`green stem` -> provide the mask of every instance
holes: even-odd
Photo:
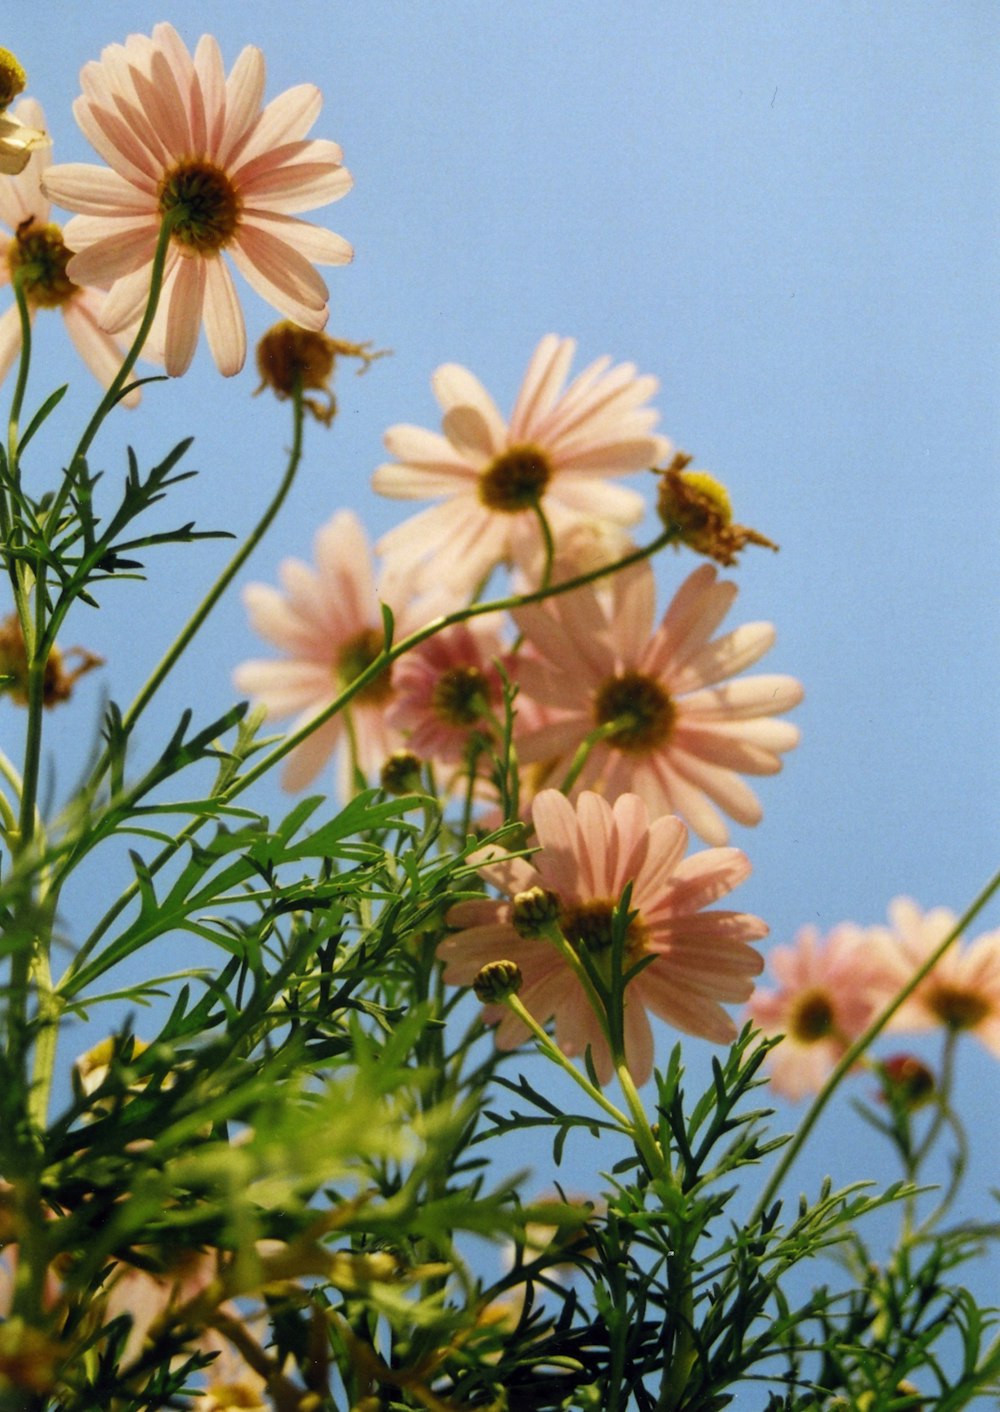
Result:
[[[50,518],[56,519],[60,514],[74,480],[76,468],[86,456],[106,417],[118,402],[150,332],[157,310],[162,289],[164,269],[172,232],[178,221],[187,215],[187,209],[179,204],[163,217],[151,268],[150,293],[145,312],[133,342],[120,367],[85,429],[69,463],[69,469],[53,499],[49,512]]]
[[[570,1076],[592,1101],[604,1110],[621,1128],[623,1132],[631,1136],[633,1132],[633,1125],[626,1114],[616,1107],[563,1053],[535,1018],[526,1008],[516,995],[510,995],[502,1002],[529,1030],[547,1056]]]
[[[550,585],[555,553],[555,545],[551,528],[540,499],[535,499],[532,508],[538,520],[543,542],[544,554],[543,569],[539,584],[540,588],[546,588]]]
[[[766,1186],[747,1224],[752,1227],[769,1207],[789,1170],[839,1085],[904,1003],[962,933],[966,931],[976,917],[1000,888],[1000,872],[997,872],[981,891],[938,946],[864,1032],[845,1052],[799,1126]]]
[[[568,794],[577,781],[595,745],[596,745],[620,732],[623,726],[628,724],[627,718],[617,718],[599,726],[582,740],[575,753],[565,776],[559,787],[561,793]]]
[[[538,602],[565,593],[649,558],[674,538],[673,531],[664,531],[648,545],[637,549],[621,560],[566,581],[523,595],[512,595],[504,599],[474,604],[433,620],[381,654],[346,687],[324,711],[265,755],[258,764],[236,779],[220,796],[220,802],[229,803],[269,771],[315,730],[340,711],[389,665],[404,653],[445,628],[484,614],[497,612],[526,603]],[[124,891],[80,948],[59,984],[60,991],[79,970],[84,960],[90,956],[104,934],[140,891],[138,882],[133,882]],[[203,817],[191,821],[148,865],[152,877],[206,824]]]
[[[123,716],[123,726],[126,732],[130,731],[162,683],[273,522],[289,493],[301,461],[304,417],[301,385],[293,391],[293,440],[286,469],[277,490],[254,529],[221,573],[198,608],[190,618]]]
[[[19,420],[27,383],[32,349],[31,319],[23,286],[25,272],[23,268],[14,273],[13,287],[20,319],[22,339],[17,379],[8,422],[7,467],[11,500],[8,505],[6,486],[0,498],[0,532],[5,546],[12,546],[21,540],[20,534],[15,538],[15,530],[19,529],[16,502],[20,495]],[[18,557],[6,559],[19,621],[29,662],[37,639],[30,610],[30,591],[34,576],[28,565]]]
[[[513,594],[499,599],[475,603],[434,619],[382,653],[341,692],[323,712],[319,713],[297,731],[287,737],[230,787],[226,795],[227,801],[247,788],[336,714],[393,662],[419,644],[447,628],[488,613],[497,613],[543,601],[568,592],[629,567],[651,557],[675,538],[673,530],[665,530],[651,542],[617,561],[573,578],[524,594]]]
[[[12,482],[17,485],[19,477],[19,420],[27,385],[31,358],[32,336],[31,320],[23,285],[26,271],[23,267],[15,271],[12,283],[21,325],[21,349],[17,377],[8,422],[8,462]]]
[[[30,1120],[39,1131],[44,1130],[47,1120],[49,1099],[53,1077],[58,1041],[58,1018],[62,1010],[53,993],[49,956],[41,951],[34,960],[33,972],[38,1008],[38,1026],[33,1055],[32,1081],[28,1097],[28,1112]]]
[[[635,1142],[653,1178],[669,1179],[671,1175],[669,1155],[658,1142],[653,1132],[643,1105],[624,1057],[616,1055],[616,1073],[627,1102],[632,1121]]]

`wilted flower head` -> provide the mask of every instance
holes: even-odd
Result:
[[[291,397],[298,386],[303,392],[314,391],[325,393],[324,401],[311,397],[303,397],[303,404],[320,423],[330,426],[336,414],[337,404],[329,384],[332,378],[337,356],[361,359],[360,372],[364,372],[373,361],[387,355],[387,350],[372,351],[370,342],[355,343],[333,338],[323,332],[302,328],[288,321],[282,321],[271,328],[258,343],[256,359],[261,381],[257,393],[269,387],[281,401]]]
[[[387,431],[384,443],[397,460],[377,468],[372,483],[377,492],[398,499],[446,498],[383,536],[378,549],[425,576],[436,573],[445,554],[456,590],[471,591],[498,565],[516,562],[524,568],[539,561],[541,534],[534,507],[542,505],[557,541],[580,519],[610,521],[618,526],[636,523],[645,509],[641,495],[605,480],[651,466],[666,454],[670,443],[652,431],[659,414],[645,405],[658,387],[655,377],[638,375],[633,364],[611,366],[609,357],[596,361],[565,386],[576,343],[550,334],[542,339],[532,357],[509,421],[503,418],[491,396],[473,374],[455,363],[439,367],[431,381],[443,412],[442,435],[409,425],[394,426]]]
[[[582,1055],[589,1045],[599,1080],[607,1084],[614,1070],[603,1027],[576,975],[556,943],[541,936],[524,937],[513,921],[517,899],[535,888],[559,900],[559,929],[573,948],[585,948],[600,966],[610,961],[614,914],[629,883],[632,889],[623,963],[628,971],[643,957],[654,958],[628,982],[624,995],[626,1063],[637,1083],[644,1083],[653,1068],[653,1042],[647,1009],[681,1030],[721,1043],[732,1042],[737,1028],[721,1005],[745,1001],[763,962],[748,943],[767,934],[766,924],[748,913],[701,910],[727,894],[751,871],[747,857],[737,849],[709,849],[684,858],[688,831],[675,816],[651,821],[642,799],[625,793],[611,806],[600,796],[587,792],[573,805],[556,790],[542,790],[533,803],[533,820],[541,848],[531,859],[504,857],[484,861],[480,874],[510,899],[462,901],[449,911],[448,924],[461,929],[438,946],[448,984],[472,984],[491,960],[516,967],[524,980],[517,997],[539,1024],[554,1018],[557,1043],[568,1056]],[[528,1035],[523,1021],[502,1005],[488,1004],[482,1015],[485,1023],[498,1023],[494,1040],[500,1049],[515,1049]]]
[[[777,550],[778,546],[754,529],[734,523],[731,501],[727,489],[707,472],[686,470],[691,458],[684,453],[679,453],[661,475],[656,509],[665,527],[673,532],[677,541],[726,566],[735,565],[738,555],[749,543]]]
[[[12,614],[0,622],[0,696],[7,694],[15,704],[24,706],[28,704],[29,671],[23,633],[17,614]],[[46,662],[43,683],[43,705],[48,708],[69,700],[76,680],[91,670],[104,664],[103,659],[81,647],[73,647],[63,654],[57,646],[53,646]],[[76,664],[68,672],[65,665],[73,658]]]
[[[0,174],[15,175],[23,171],[33,152],[48,146],[50,141],[45,131],[29,124],[26,110],[15,114],[7,112],[10,105],[26,86],[26,73],[12,52],[0,46]]]
[[[245,47],[227,78],[216,39],[204,35],[192,56],[171,24],[160,23],[150,37],[132,34],[123,45],[112,45],[81,71],[82,94],[73,105],[80,128],[112,169],[76,163],[51,168],[45,178],[46,193],[77,215],[66,227],[66,242],[76,252],[67,272],[78,283],[111,286],[101,317],[103,327],[113,334],[138,325],[148,302],[153,257],[164,218],[175,213],[160,302],[148,346],[162,352],[169,375],[183,374],[192,359],[203,320],[214,361],[225,376],[238,372],[245,360],[246,338],[243,316],[223,251],[264,299],[297,324],[314,331],[325,327],[328,291],[314,264],[342,265],[353,257],[345,239],[299,218],[296,214],[338,199],[351,187],[336,143],[306,139],[323,102],[317,88],[307,84],[292,88],[264,107],[264,57],[255,46]]]

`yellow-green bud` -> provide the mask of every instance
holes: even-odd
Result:
[[[512,905],[511,922],[520,936],[527,939],[533,939],[543,934],[554,923],[558,922],[561,910],[561,903],[557,893],[539,886],[535,886],[514,896]]]
[[[473,988],[478,999],[487,1005],[501,1003],[520,989],[522,984],[522,974],[516,963],[508,960],[501,960],[484,965],[474,979]]]

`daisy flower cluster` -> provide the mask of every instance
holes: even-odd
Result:
[[[328,755],[340,750],[339,778],[391,779],[423,768],[446,794],[464,782],[466,826],[502,823],[501,756],[507,743],[516,766],[522,819],[539,851],[530,861],[490,859],[481,876],[508,899],[461,902],[447,916],[456,933],[440,946],[447,982],[471,986],[481,968],[498,959],[517,963],[523,982],[519,1003],[541,1024],[551,1021],[565,1055],[590,1055],[601,1083],[609,1081],[617,1058],[570,953],[608,954],[612,914],[629,888],[634,909],[625,964],[632,969],[625,997],[625,1061],[639,1083],[652,1073],[653,1043],[647,1010],[691,1034],[728,1044],[737,1032],[723,1005],[746,1002],[762,960],[750,944],[767,933],[760,918],[702,909],[734,888],[751,870],[745,853],[728,846],[731,826],[758,824],[763,808],[746,778],[777,774],[799,731],[783,717],[802,699],[801,685],[789,675],[749,672],[772,648],[776,632],[768,622],[723,627],[739,590],[708,561],[685,577],[661,615],[653,568],[628,535],[645,508],[639,493],[616,482],[626,473],[666,462],[674,479],[683,474],[669,441],[656,430],[655,378],[604,357],[572,376],[574,341],[549,334],[532,354],[508,419],[472,372],[450,363],[431,380],[443,413],[440,433],[405,424],[389,428],[384,441],[396,458],[375,470],[374,488],[396,498],[433,497],[437,502],[367,546],[359,521],[340,511],[317,533],[315,570],[295,559],[281,564],[282,591],[257,583],[244,590],[251,623],[281,655],[240,665],[234,680],[274,717],[294,715],[284,783],[292,789],[313,782]],[[536,886],[555,893],[563,943],[519,936],[512,915],[516,894]],[[517,1046],[529,1033],[518,1016],[490,1003],[483,1012],[501,1048]],[[517,592],[502,612],[479,598],[498,573],[508,572]],[[665,519],[664,540],[686,541],[709,559],[719,535],[700,524],[696,542]],[[393,610],[396,642],[414,632],[406,652],[385,651],[378,599]],[[691,834],[712,847],[685,856]],[[723,562],[735,563],[730,530]],[[362,670],[364,683],[340,702]]]
[[[1000,1059],[1000,931],[989,932],[972,941],[952,945],[934,961],[941,944],[954,933],[958,920],[953,912],[941,906],[924,913],[914,901],[901,896],[888,906],[888,925],[862,927],[844,922],[822,937],[814,926],[801,929],[792,945],[774,947],[768,959],[778,986],[757,988],[747,1012],[764,1035],[782,1037],[769,1056],[773,1087],[793,1100],[818,1092],[837,1064],[899,994],[920,975],[920,979],[889,1019],[884,1032],[889,1035],[939,1030],[950,1040],[969,1033]]]

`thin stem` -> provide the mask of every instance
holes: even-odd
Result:
[[[21,349],[17,377],[8,422],[8,459],[10,474],[14,484],[18,484],[18,461],[19,420],[27,385],[31,357],[32,337],[31,320],[24,288],[25,268],[21,267],[15,271],[12,283],[20,320],[21,332]]]
[[[301,461],[304,417],[301,385],[293,391],[293,441],[284,475],[275,493],[252,532],[221,573],[198,608],[192,615],[123,716],[123,726],[126,732],[130,731],[160,686],[264,535],[280,510],[291,488]]]
[[[568,794],[578,779],[595,745],[614,736],[628,722],[623,718],[616,718],[597,727],[582,740],[577,748],[566,774],[559,787],[561,793]]]
[[[626,1114],[619,1109],[597,1088],[585,1076],[562,1052],[531,1013],[526,1008],[516,995],[510,995],[502,1002],[534,1036],[547,1056],[568,1074],[587,1095],[595,1103],[611,1116],[626,1134],[633,1135],[633,1125]]]
[[[977,896],[939,945],[865,1031],[846,1051],[809,1109],[766,1186],[747,1224],[753,1226],[770,1205],[788,1172],[837,1088],[895,1014],[960,935],[967,930],[976,917],[1000,888],[999,870]]]
[[[575,577],[525,594],[512,594],[499,599],[474,603],[432,620],[383,652],[340,693],[328,706],[297,731],[288,736],[231,786],[226,795],[227,801],[247,788],[336,714],[393,662],[419,644],[447,628],[488,613],[496,613],[539,602],[571,591],[629,567],[651,557],[675,538],[674,530],[664,530],[654,540],[619,560]]]
[[[532,508],[538,520],[543,542],[544,556],[542,574],[539,583],[540,588],[546,588],[550,584],[555,554],[555,545],[551,528],[540,499],[535,499]]]
[[[616,1073],[632,1116],[635,1141],[645,1161],[651,1176],[655,1178],[669,1178],[671,1174],[669,1156],[658,1142],[649,1123],[648,1118],[624,1057],[616,1056]]]
[[[86,456],[107,415],[116,405],[146,342],[156,314],[162,289],[165,264],[172,232],[176,224],[188,214],[186,206],[178,205],[163,216],[151,269],[150,292],[143,318],[131,346],[115,376],[86,427],[69,464],[69,469],[53,499],[49,512],[51,518],[57,518],[65,502],[74,479],[77,466]]]
[[[31,319],[23,286],[26,271],[22,268],[14,272],[13,285],[21,327],[21,348],[16,385],[8,421],[7,470],[12,498],[9,506],[6,493],[0,496],[2,511],[0,526],[5,547],[13,545],[16,522],[16,500],[20,495],[19,421],[29,373],[32,345]],[[27,657],[30,662],[37,638],[30,610],[30,589],[33,578],[31,570],[18,558],[8,559],[7,564]]]

